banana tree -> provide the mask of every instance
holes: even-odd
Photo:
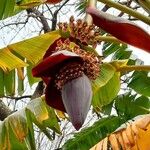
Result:
[[[22,111],[13,113],[0,124],[1,133],[5,138],[0,140],[0,145],[6,149],[21,148],[32,149],[36,149],[33,131],[33,123],[37,125],[47,136],[51,140],[51,136],[47,130],[47,127],[60,134],[61,132],[56,118],[60,117],[57,112],[62,113],[72,124],[76,130],[83,129],[74,135],[74,138],[66,141],[61,149],[89,149],[100,141],[100,143],[93,148],[106,149],[109,141],[111,143],[110,147],[117,150],[121,147],[122,149],[136,147],[138,142],[138,132],[134,137],[130,136],[121,138],[123,133],[127,133],[131,135],[131,132],[124,132],[132,129],[127,126],[126,129],[116,129],[120,126],[136,116],[149,113],[150,103],[149,99],[150,81],[148,74],[150,66],[143,65],[142,60],[140,62],[133,58],[132,51],[127,48],[131,45],[150,53],[150,34],[142,28],[130,21],[121,17],[111,15],[105,12],[111,7],[115,8],[147,24],[150,25],[150,18],[132,9],[128,6],[123,5],[118,2],[107,0],[90,0],[84,1],[78,4],[78,9],[86,13],[86,17],[76,20],[72,15],[67,22],[59,22],[57,30],[46,33],[36,37],[8,45],[0,50],[0,62],[1,74],[0,79],[1,83],[0,92],[1,97],[12,95],[16,94],[16,88],[23,91],[24,80],[27,79],[30,85],[39,81],[43,81],[45,85],[45,96],[44,100],[46,103],[36,100],[32,100]],[[49,5],[58,3],[62,1],[23,0],[19,0],[12,3],[8,1],[2,2],[0,15],[2,19],[20,12],[24,9],[29,9],[45,3]],[[90,127],[84,129],[83,125],[90,108],[93,113],[97,115],[97,121]],[[95,7],[101,2],[105,4],[104,9],[107,5],[107,10],[103,11]],[[97,51],[98,46],[102,47],[101,51],[103,55],[101,56]],[[143,127],[139,127],[146,131],[149,122]],[[109,56],[113,57],[111,61],[104,61]],[[35,105],[38,109],[31,109]],[[134,127],[136,123],[128,126]],[[19,131],[14,129],[19,126]],[[142,137],[148,138],[149,134]],[[15,145],[17,140],[19,140],[18,145]],[[27,77],[23,76],[26,71]],[[145,10],[149,9],[148,4]],[[64,6],[67,2],[66,0],[63,4]],[[7,134],[11,131],[12,135]],[[10,140],[14,137],[15,141]],[[122,90],[124,86],[126,91]],[[35,113],[38,114],[37,119]],[[143,135],[147,133],[139,133]],[[16,81],[19,84],[15,85]]]

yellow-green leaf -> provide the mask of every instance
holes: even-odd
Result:
[[[20,142],[22,142],[26,136],[28,132],[27,122],[25,116],[25,112],[23,111],[19,111],[14,114],[10,115],[7,119],[7,121],[12,129],[12,130],[14,133],[14,134]]]
[[[16,68],[27,66],[28,65],[19,58],[12,53],[10,51],[7,47],[6,48],[0,49],[0,66],[5,72],[8,71],[12,70]]]
[[[44,103],[41,99],[42,98],[37,98],[37,99],[30,101],[28,105],[27,104],[27,109],[29,109],[35,116],[37,120],[41,123],[45,120],[49,118],[49,116],[48,112]]]
[[[115,72],[113,76],[105,85],[100,88],[99,89],[93,96],[93,100],[92,103],[94,108],[99,111],[101,108],[101,107],[106,105],[112,102],[113,100],[117,95],[120,89],[120,74],[119,72]]]
[[[16,80],[15,75],[15,70],[10,71],[9,73],[5,73],[4,76],[4,84],[5,90],[7,95],[14,95],[15,93],[15,78]]]
[[[93,82],[92,86],[93,90],[93,93],[96,93],[100,88],[106,84],[107,84],[107,83],[113,76],[116,70],[115,67],[114,68],[111,64],[107,63],[105,63],[101,65],[100,68],[100,73],[98,78],[94,81]]]
[[[7,149],[9,144],[8,143],[8,139],[9,141],[8,136],[8,135],[4,122],[0,122],[0,149],[2,150],[6,150]]]
[[[0,97],[4,96],[4,71],[3,73],[2,69],[0,69]]]
[[[19,42],[15,44],[9,45],[8,47],[9,49],[14,51],[23,57],[27,59],[27,61],[31,62],[31,63],[35,64],[40,60],[41,60],[46,51],[53,42],[60,37],[59,32],[57,31],[52,31],[54,32],[50,32],[36,37]]]
[[[18,7],[21,8],[25,9],[37,6],[41,4],[47,0],[20,0],[17,4]]]
[[[41,60],[46,51],[52,43],[60,37],[60,35],[58,31],[54,31],[29,39],[13,44],[7,46],[7,47],[0,49],[0,68],[1,68],[6,72],[12,70],[16,68],[24,67],[27,66],[27,63],[24,62],[24,58],[28,61],[33,64],[35,64],[40,60]]]
[[[126,60],[115,60],[109,63],[117,69],[115,70],[118,70],[122,67],[126,66],[128,62],[128,59],[124,59]]]
[[[1,6],[0,13],[0,20],[12,15],[14,10],[15,4],[15,0],[0,0],[0,8]]]

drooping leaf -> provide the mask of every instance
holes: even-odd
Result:
[[[24,79],[20,79],[18,75],[18,84],[17,91],[19,95],[22,95],[24,91]],[[16,87],[15,86],[15,88],[16,88]]]
[[[92,84],[93,92],[94,93],[96,93],[100,88],[106,84],[107,84],[107,83],[113,76],[116,70],[111,64],[105,63],[101,65],[100,68],[100,73],[96,80],[95,81],[94,80]]]
[[[0,11],[0,20],[14,15],[25,9],[31,8],[39,5],[45,2],[47,0],[1,0],[0,3],[1,8]]]
[[[35,138],[34,134],[34,130],[33,125],[32,116],[29,110],[27,109],[24,111],[26,112],[26,116],[28,127],[28,133],[26,137],[26,140],[28,144],[28,147],[31,149],[36,150]]]
[[[131,95],[131,93],[127,93],[120,95],[115,98],[115,107],[117,111],[118,115],[126,117],[126,119],[130,119],[136,116],[141,114],[145,114],[150,113],[150,109],[149,111],[150,105],[150,100],[146,97],[142,96],[138,98],[136,98],[136,95]]]
[[[0,68],[2,68],[5,72],[8,71],[13,70],[13,69],[27,66],[27,63],[24,62],[24,58],[28,60],[27,61],[33,64],[35,64],[40,60],[41,60],[43,56],[48,48],[54,41],[60,37],[58,31],[52,31],[54,32],[47,33],[33,38],[29,39],[13,44],[7,46],[7,47],[0,49],[0,57],[1,55],[0,64]]]
[[[92,16],[94,24],[98,26],[107,32],[111,34],[120,40],[124,42],[134,46],[142,49],[150,53],[150,45],[148,44],[146,44],[150,42],[150,35],[145,31],[141,28],[129,21],[121,18],[120,17],[116,17],[112,15],[105,13],[101,11],[96,10],[95,8],[89,7],[88,9],[87,7],[87,12]],[[124,32],[125,34],[122,33]]]
[[[60,125],[59,127],[58,121],[58,117],[57,119],[56,114],[53,108],[52,108],[47,105],[48,115],[49,113],[49,119],[43,121],[44,125],[50,128],[56,132],[56,133],[61,134]]]
[[[105,43],[105,45],[103,47],[103,55],[106,57],[115,52],[117,51],[121,52],[120,51],[122,52],[126,50],[127,49],[127,45],[118,44],[114,43],[110,44],[111,43]]]
[[[15,70],[12,70],[12,71],[7,74],[8,73],[4,74],[4,84],[5,90],[7,95],[14,95],[15,93]]]
[[[57,121],[56,114],[55,114],[53,109],[49,107],[48,108],[44,101],[45,98],[42,98],[42,101],[39,97],[39,99],[36,99],[35,103],[34,101],[32,101],[28,104],[27,109],[28,109],[34,114],[32,115],[36,117],[34,118],[33,118],[35,122],[39,124],[42,128],[45,127],[43,128],[48,127],[54,129],[56,129],[54,130],[58,133],[60,133],[60,128]]]
[[[17,7],[24,9],[31,8],[39,5],[45,2],[47,0],[18,0],[17,3]]]
[[[48,48],[54,41],[60,37],[59,32],[57,31],[52,31],[54,32],[50,32],[36,37],[19,42],[18,43],[9,45],[8,48],[17,53],[24,58],[28,59],[26,60],[34,64],[38,62],[38,61],[42,59],[43,56]]]
[[[12,15],[15,7],[15,0],[1,0],[0,3],[1,8],[0,11],[0,20]]]
[[[121,118],[117,117],[112,117],[112,116],[110,117],[101,119],[92,125],[93,126],[86,128],[88,129],[81,130],[81,132],[75,134],[73,138],[69,140],[63,145],[62,149],[65,150],[77,149],[80,150],[86,150],[90,148],[96,144],[101,139],[102,139],[107,136],[107,134],[111,133],[112,132],[118,128],[123,122],[123,120]]]
[[[133,75],[133,77],[131,81],[128,85],[129,87],[136,91],[136,92],[145,96],[150,96],[150,77],[148,76],[148,72],[135,72]]]
[[[5,94],[4,89],[4,73],[2,69],[0,69],[0,97],[4,96],[4,92]]]
[[[27,65],[27,75],[28,81],[31,87],[34,83],[41,81],[41,79],[39,78],[34,78],[32,74],[32,69],[34,65],[33,66],[30,62],[28,67]]]
[[[47,128],[48,127],[52,129],[58,133],[60,133],[59,128],[59,127],[56,116],[53,110],[49,111],[49,108],[45,104],[41,98],[38,98],[31,101],[27,106],[27,107],[19,111],[14,113],[5,119],[4,121],[0,122],[0,134],[1,132],[0,141],[0,149],[4,149],[2,148],[9,149],[27,149],[29,148],[35,150],[35,140],[34,135],[33,124],[34,122],[37,126],[39,128],[46,134],[49,139],[51,139],[51,136],[48,131]],[[52,124],[51,122],[52,120]]]
[[[0,139],[0,148],[2,148],[6,149],[10,147],[10,143],[8,143],[8,139],[9,141],[8,136],[8,131],[6,129],[5,123],[1,121],[0,124],[0,136],[1,134]]]
[[[102,140],[97,144],[90,149],[91,150],[109,149],[120,150],[120,149],[125,150],[129,149],[132,150],[148,150],[150,146],[149,140],[150,136],[150,114],[146,115],[139,116],[135,118],[131,121],[131,119],[129,122],[122,125],[121,126],[117,131],[111,134]],[[102,144],[102,143],[106,142],[106,144]],[[106,140],[107,138],[107,142]]]
[[[8,51],[10,50],[6,47],[7,48],[0,49],[0,57],[1,55],[0,62],[0,68],[2,68],[5,72],[8,71],[15,69],[15,68],[27,66],[28,65],[19,58],[12,53],[10,52],[12,51]]]
[[[110,64],[114,67],[115,67],[116,70],[118,70],[122,67],[126,66],[128,62],[128,59],[123,59],[125,60],[115,60],[110,62]]]
[[[27,144],[26,146],[25,138],[24,138],[27,134],[28,132],[27,123],[24,117],[24,114],[21,114],[22,113],[24,112],[16,112],[19,113],[19,115],[16,114],[12,115],[7,118],[6,117],[5,124],[6,128],[8,133],[9,133],[8,135],[8,139],[9,139],[8,143],[10,143],[10,149],[27,149]]]
[[[102,106],[106,105],[112,102],[113,100],[117,95],[120,89],[120,73],[116,72],[117,73],[114,73],[113,77],[103,86],[93,95],[93,99],[92,104],[95,109],[96,110],[100,110]]]

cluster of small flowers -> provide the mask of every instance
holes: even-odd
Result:
[[[80,56],[80,58],[81,56],[84,62],[83,65],[84,69],[84,73],[88,76],[89,79],[94,80],[98,77],[100,70],[100,60],[93,54],[89,52],[83,51],[85,50],[79,49],[81,48],[77,46],[76,45],[72,51],[73,52]]]
[[[73,15],[70,19],[69,25],[68,23],[60,23],[58,24],[59,28],[62,32],[67,32],[69,29],[70,35],[70,36],[76,40],[77,40],[84,44],[92,45],[93,48],[96,48],[97,44],[101,42],[97,40],[96,41],[96,36],[100,35],[100,29],[93,24],[92,25],[88,25],[87,22],[83,21],[84,20],[79,19],[76,21],[75,22]]]
[[[69,81],[79,77],[83,75],[83,71],[84,69],[81,64],[80,64],[76,62],[71,62],[69,63],[62,68],[56,75],[55,78],[55,85],[58,90],[61,90],[62,86]]]
[[[56,51],[66,50],[71,52],[75,53],[83,59],[83,64],[80,63],[82,62],[71,62],[66,65],[57,73],[55,81],[56,87],[59,89],[67,82],[72,79],[77,78],[82,75],[84,74],[87,75],[90,80],[94,80],[98,77],[100,70],[100,61],[94,54],[81,49],[80,47],[76,45],[77,46],[71,47],[70,40],[68,39],[66,39],[63,43],[60,39],[57,43]]]

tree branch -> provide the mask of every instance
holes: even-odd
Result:
[[[42,13],[36,9],[34,8],[30,8],[26,10],[28,11],[27,12],[28,14],[33,13],[39,18],[43,27],[44,33],[46,33],[50,31],[50,28],[46,19]],[[38,19],[38,21],[39,21],[39,20]]]
[[[12,99],[17,100],[15,101],[20,100],[26,98],[31,98],[33,96],[29,95],[25,95],[25,96],[18,97],[8,96],[4,96],[5,98]]]
[[[57,17],[58,13],[61,9],[69,0],[66,0],[54,13],[52,17],[53,17],[52,20],[52,30],[51,28],[52,31],[56,29],[57,21]]]
[[[0,102],[0,120],[2,121],[11,114],[12,114],[12,110],[9,109],[9,107],[5,105],[5,104],[1,99]]]

